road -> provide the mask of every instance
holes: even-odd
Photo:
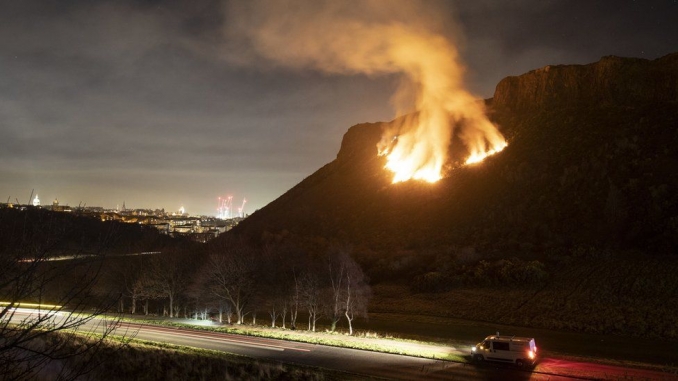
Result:
[[[588,379],[641,380],[678,380],[678,376],[655,371],[549,358],[542,358],[534,369],[524,370],[502,364],[485,363],[481,364],[473,364],[430,359],[303,343],[256,337],[206,331],[122,322],[115,327],[114,334],[133,336],[138,339],[188,346],[237,354],[259,359],[264,359],[331,369],[367,377],[400,380],[558,380]],[[100,319],[95,319],[80,328],[84,330],[102,331],[106,323]],[[15,319],[26,317],[31,311],[23,310],[16,314]],[[451,348],[450,351],[463,352],[456,348]]]
[[[231,334],[128,323],[122,323],[117,330],[130,333],[136,332],[136,338],[221,351],[259,358],[332,369],[360,375],[390,379],[415,380],[425,379],[430,380],[472,379],[487,380],[552,380],[599,379],[676,380],[676,376],[655,371],[549,358],[543,358],[533,370],[523,370],[502,364],[487,363],[479,365],[421,358],[318,345]]]

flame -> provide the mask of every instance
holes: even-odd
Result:
[[[312,1],[284,0],[273,2],[260,0],[252,0],[243,3],[237,2],[227,12],[233,18],[227,22],[230,35],[243,39],[247,44],[244,52],[234,48],[234,60],[246,64],[259,64],[261,58],[284,67],[300,69],[312,69],[331,74],[398,75],[402,82],[392,98],[397,115],[416,114],[416,118],[405,118],[403,123],[393,123],[393,128],[385,130],[377,151],[386,156],[386,168],[394,173],[393,183],[412,179],[434,182],[440,180],[453,136],[458,136],[470,154],[466,164],[478,162],[506,147],[506,141],[496,127],[486,117],[482,103],[465,89],[463,78],[464,69],[451,36],[443,36],[441,30],[448,30],[453,23],[442,18],[449,12],[435,9],[435,5],[410,1],[384,0],[347,1],[317,0]]]
[[[470,155],[465,162],[466,165],[478,163],[482,161],[487,157],[497,153],[504,149],[508,143],[504,142],[494,148],[484,152],[475,152]]]
[[[396,149],[389,154],[388,151],[384,152],[387,156],[387,162],[385,167],[394,173],[393,183],[403,182],[412,179],[421,180],[433,183],[443,178],[437,168],[437,164],[434,159],[427,163],[429,165],[421,165],[418,159],[418,154],[409,154],[404,150]],[[419,144],[419,149],[414,148],[413,152],[418,152],[425,153],[426,148],[424,144]]]
[[[458,61],[456,48],[440,36],[419,32],[413,36],[412,31],[404,30],[397,43],[397,51],[403,55],[395,54],[395,62],[403,62],[404,73],[409,81],[409,85],[401,88],[400,91],[413,91],[417,118],[405,118],[402,123],[395,123],[392,129],[398,130],[397,140],[388,142],[388,149],[384,150],[384,138],[393,134],[390,128],[384,132],[384,136],[377,146],[379,154],[386,154],[387,160],[385,168],[394,173],[393,183],[414,179],[435,182],[442,178],[442,170],[447,160],[450,142],[456,128],[460,139],[470,154],[465,163],[470,164],[479,162],[491,155],[501,151],[507,146],[507,142],[495,125],[488,120],[482,103],[464,88],[462,79],[463,67]]]

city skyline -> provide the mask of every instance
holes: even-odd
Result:
[[[192,215],[211,216],[223,219],[245,217],[251,213],[247,211],[245,207],[247,202],[247,198],[242,198],[240,205],[232,203],[234,197],[231,195],[217,198],[217,203],[213,213],[201,214],[190,213],[183,204],[176,208],[168,208],[164,207],[154,208],[139,206],[128,207],[125,200],[120,203],[113,204],[109,202],[102,205],[91,205],[81,202],[75,205],[65,202],[59,201],[58,197],[51,199],[40,198],[39,194],[33,189],[31,194],[25,203],[17,198],[11,199],[11,196],[2,204],[14,206],[21,206],[48,207],[55,206],[77,208],[101,208],[109,211],[116,210],[120,211],[143,210],[162,210],[167,213],[175,213],[179,215]],[[228,199],[229,203],[225,203]]]
[[[312,69],[291,67],[262,59],[228,28],[240,17],[240,2],[165,2],[107,1],[56,3],[43,1],[29,1],[6,4],[0,15],[0,124],[3,136],[0,143],[0,200],[27,202],[32,189],[45,200],[59,199],[62,204],[112,207],[125,201],[129,207],[174,210],[182,206],[193,214],[215,215],[219,196],[246,197],[248,214],[260,209],[337,156],[343,134],[354,124],[392,120],[397,111],[390,101],[401,80],[398,74],[367,74],[323,73]],[[591,63],[608,54],[653,59],[675,51],[675,1],[606,1],[582,4],[574,1],[524,1],[508,4],[429,1],[412,5],[415,9],[435,19],[430,28],[457,46],[469,91],[480,98],[490,98],[499,79],[548,65]],[[384,17],[400,17],[396,9]]]

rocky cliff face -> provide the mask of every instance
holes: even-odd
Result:
[[[608,105],[633,106],[644,103],[678,102],[678,52],[652,61],[643,59],[623,58],[612,56],[603,57],[600,61],[585,65],[553,65],[538,69],[519,76],[507,77],[497,85],[493,100],[494,107],[517,111],[559,107],[575,107],[600,103]]]
[[[373,157],[377,152],[377,144],[380,140],[384,123],[367,123],[353,126],[345,133],[342,140],[341,147],[337,155],[337,161],[348,161],[352,159],[359,158]],[[374,143],[371,147],[370,142]]]

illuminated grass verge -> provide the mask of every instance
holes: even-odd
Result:
[[[295,331],[278,328],[273,329],[253,326],[233,326],[197,325],[179,322],[163,320],[154,320],[123,318],[122,321],[132,323],[164,326],[233,334],[282,340],[306,343],[379,352],[466,363],[465,354],[450,346],[427,342],[394,338],[381,338],[374,334],[366,334],[351,336],[342,333]]]

